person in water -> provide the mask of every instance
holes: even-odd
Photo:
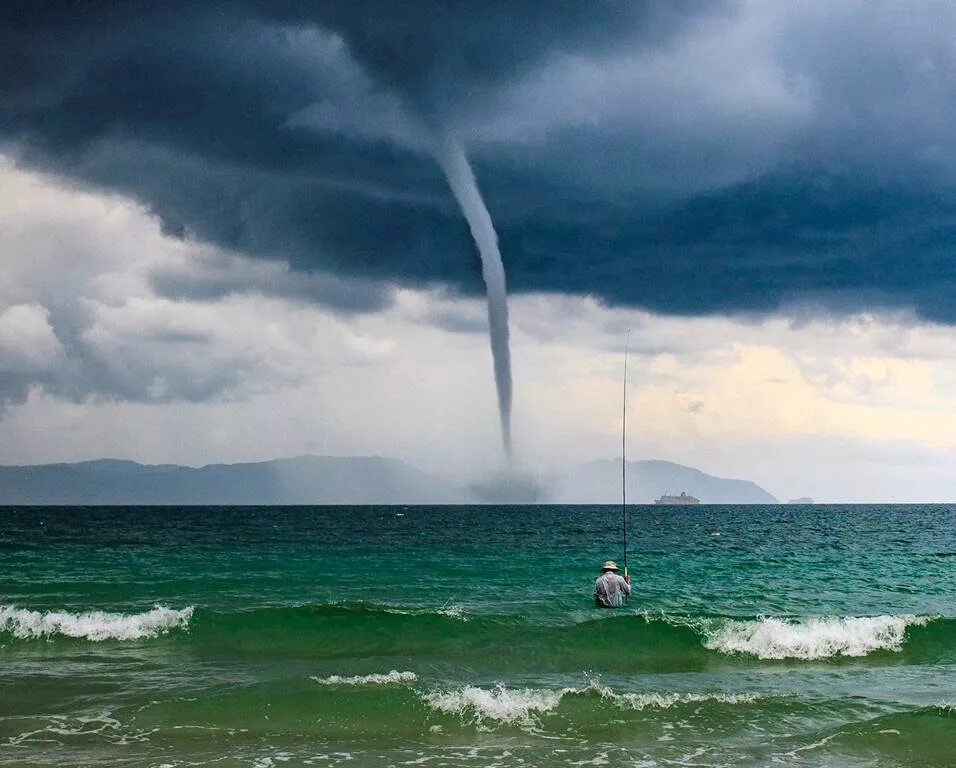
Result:
[[[622,594],[631,595],[631,588],[628,580],[617,574],[618,568],[614,561],[608,559],[602,567],[602,575],[596,579],[594,590],[594,598],[598,607],[607,608],[617,608],[622,606]]]

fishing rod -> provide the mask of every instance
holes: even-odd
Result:
[[[622,514],[624,578],[628,581],[628,571],[627,522],[626,491],[626,415],[627,393],[627,365],[630,329],[626,331],[623,385],[622,410]],[[625,593],[625,603],[628,597]]]

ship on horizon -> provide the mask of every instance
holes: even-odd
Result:
[[[700,504],[700,500],[695,497],[688,495],[683,490],[679,496],[663,494],[660,498],[655,500],[653,504],[662,505],[693,505]]]

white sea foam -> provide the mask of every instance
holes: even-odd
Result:
[[[36,743],[62,742],[62,737],[80,737],[87,739],[94,736],[116,745],[127,745],[136,742],[148,742],[151,732],[128,727],[115,717],[107,710],[97,714],[78,716],[50,715],[43,717],[29,717],[25,720],[31,724],[41,722],[43,727],[32,728],[7,738],[10,745],[25,745]]]
[[[622,707],[629,708],[640,711],[647,708],[658,709],[668,709],[676,705],[712,702],[728,704],[752,703],[761,697],[756,693],[724,693],[720,692],[710,693],[677,692],[621,693],[598,686],[597,691],[602,697],[612,701]]]
[[[748,703],[760,698],[756,693],[656,693],[620,693],[594,682],[582,688],[570,687],[559,689],[510,689],[500,684],[490,689],[473,686],[465,686],[449,691],[434,691],[423,695],[424,703],[436,710],[459,715],[462,719],[486,728],[491,723],[535,728],[539,726],[538,716],[556,710],[564,697],[570,695],[596,695],[623,709],[642,710],[646,708],[666,709],[676,705],[709,702],[731,704]]]
[[[350,685],[354,686],[365,685],[378,685],[401,684],[414,682],[417,678],[415,672],[392,670],[387,673],[375,673],[366,675],[346,676],[334,675],[323,678],[312,676],[312,680],[323,685]]]
[[[567,690],[531,689],[511,689],[499,684],[490,690],[474,686],[465,686],[449,691],[434,691],[424,695],[424,702],[433,709],[467,718],[479,726],[487,726],[487,721],[535,728],[537,724],[536,716],[555,708]]]
[[[723,620],[704,626],[704,647],[728,654],[747,654],[763,659],[784,659],[788,658],[810,660],[839,656],[858,657],[880,650],[899,651],[902,645],[907,627],[926,625],[932,617],[909,615],[881,615],[868,617],[816,617],[800,619],[762,618],[755,620]]]
[[[380,606],[376,609],[385,613],[397,615],[420,616],[431,616],[438,615],[456,619],[464,622],[469,620],[469,616],[463,607],[459,605],[451,603],[447,603],[437,608],[430,607],[420,608],[389,606]]]
[[[19,639],[31,639],[59,635],[96,641],[111,640],[131,640],[154,637],[174,629],[186,627],[193,613],[193,606],[178,610],[158,605],[151,610],[140,613],[128,614],[93,611],[78,613],[63,611],[40,612],[9,605],[0,605],[0,633],[8,633]]]
[[[468,617],[463,607],[456,604],[446,604],[437,610],[437,614],[444,616],[457,619],[464,621],[468,621]]]

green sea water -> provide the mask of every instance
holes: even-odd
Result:
[[[489,766],[550,765],[711,766],[956,766],[956,506],[631,507],[629,564],[635,594],[621,611],[598,610],[590,598],[601,561],[621,557],[620,509],[608,507],[0,508],[0,763],[7,765],[195,766],[365,765]]]

